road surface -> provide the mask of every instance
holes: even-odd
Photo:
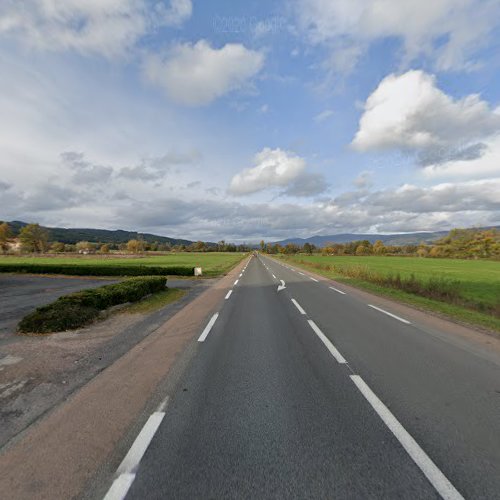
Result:
[[[480,349],[475,349],[385,309],[372,307],[341,288],[266,257],[252,257],[214,316],[207,318],[207,326],[200,334],[196,352],[176,386],[155,413],[151,415],[119,467],[107,495],[107,499],[219,498],[350,498],[407,499],[424,498],[500,498],[500,357]]]

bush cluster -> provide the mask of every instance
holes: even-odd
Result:
[[[90,265],[66,264],[49,264],[27,263],[18,264],[4,263],[0,263],[0,272],[26,273],[39,274],[56,274],[78,276],[164,276],[168,275],[185,276],[193,276],[195,270],[191,267],[183,266],[171,266],[167,267],[157,266],[125,266],[108,264],[96,266]]]
[[[99,316],[99,312],[115,305],[131,302],[135,302],[146,296],[159,291],[165,290],[167,279],[163,277],[155,277],[133,278],[117,284],[107,285],[94,289],[81,291],[61,297],[51,304],[40,307],[23,318],[17,327],[19,331],[25,333],[45,333],[63,331],[81,327],[89,323]]]

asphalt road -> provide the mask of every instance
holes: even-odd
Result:
[[[373,308],[362,301],[270,259],[261,257],[252,259],[218,312],[201,335],[194,355],[168,400],[151,416],[120,467],[107,498],[145,499],[176,498],[409,498],[500,498],[500,359],[493,354],[467,346],[453,337]],[[281,279],[287,287],[277,291]]]

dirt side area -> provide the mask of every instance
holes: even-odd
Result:
[[[151,333],[218,280],[169,280],[169,286],[187,289],[188,293],[180,300],[150,314],[130,314],[123,312],[117,312],[106,319],[82,329],[48,335],[34,336],[22,336],[10,333],[7,341],[0,344],[0,447],[17,435],[47,411],[95,376]]]

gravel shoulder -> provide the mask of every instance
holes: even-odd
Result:
[[[107,318],[83,329],[41,336],[19,336],[9,330],[0,345],[0,448],[9,442],[39,418],[122,356],[210,286],[218,280],[173,280],[168,281],[170,287],[187,289],[186,295],[179,300],[149,314],[132,314],[118,310]],[[42,296],[44,283],[48,291],[48,303],[60,295],[81,289],[82,282],[88,288],[103,284],[102,280],[87,280],[60,278],[50,278],[33,285],[33,277],[17,276],[9,283],[19,281],[24,289],[17,292],[13,288],[12,293],[17,293],[26,304],[30,295],[28,289],[38,290],[38,294]],[[54,287],[47,287],[48,279],[54,280]],[[13,297],[9,303],[15,304],[17,298]]]

